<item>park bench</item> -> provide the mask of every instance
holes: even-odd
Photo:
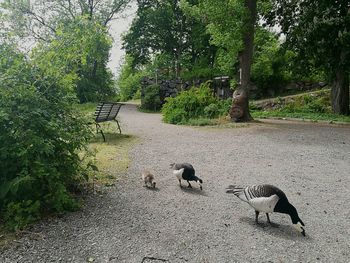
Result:
[[[104,140],[105,141],[106,141],[105,136],[100,125],[100,123],[110,121],[116,121],[117,125],[118,125],[119,133],[121,133],[121,131],[119,123],[117,119],[116,118],[122,105],[125,105],[120,103],[106,102],[102,102],[97,105],[97,107],[95,113],[95,121],[97,134],[100,131]]]

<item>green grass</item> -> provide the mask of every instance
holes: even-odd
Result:
[[[108,186],[113,186],[123,173],[125,173],[129,166],[130,165],[129,152],[133,145],[137,143],[138,139],[134,136],[108,132],[105,132],[106,142],[103,142],[102,136],[96,136],[94,140],[90,143],[89,147],[95,154],[95,158],[94,162],[97,167],[99,171],[95,174],[94,179],[94,183],[101,185]]]
[[[292,118],[304,120],[317,121],[339,122],[350,123],[350,116],[346,116],[329,113],[324,113],[302,112],[290,112],[281,110],[267,111],[257,111],[255,110],[251,112],[253,118]]]
[[[94,153],[94,163],[98,168],[98,172],[95,173],[89,181],[93,181],[93,184],[108,186],[114,185],[118,178],[128,169],[130,162],[129,155],[129,151],[138,140],[135,136],[124,134],[119,134],[116,122],[112,121],[100,123],[101,129],[103,130],[106,140],[104,143],[101,133],[96,133],[89,145],[89,149]],[[96,107],[96,103],[87,103],[85,104],[77,105],[77,109],[85,115],[90,116],[93,122],[93,114]],[[123,128],[123,123],[119,121],[122,130]],[[95,125],[91,123],[93,130],[95,130]]]
[[[82,113],[84,114],[93,113],[94,113],[95,110],[98,103],[94,103],[90,102],[91,103],[77,104],[75,105],[76,109]]]
[[[6,230],[3,224],[0,224],[0,250],[3,246],[4,247],[16,238],[16,233]]]
[[[185,125],[196,126],[213,126],[218,124],[218,123],[217,119],[201,118],[197,118],[199,119],[190,119],[185,123],[184,123]]]

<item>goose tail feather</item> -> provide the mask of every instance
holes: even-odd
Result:
[[[248,201],[245,194],[245,187],[240,186],[236,185],[229,185],[226,189],[226,193],[233,194],[243,201],[248,202]]]

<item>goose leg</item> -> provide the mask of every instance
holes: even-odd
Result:
[[[192,187],[189,181],[187,181],[188,183],[188,188],[192,188]]]
[[[255,216],[256,225],[257,223],[258,225],[258,221],[259,211],[255,211],[256,218]]]
[[[267,218],[267,222],[270,224],[271,224],[270,217],[269,219],[269,215],[270,214],[266,213]]]
[[[180,187],[182,187],[181,183],[181,179],[179,179],[179,183]]]

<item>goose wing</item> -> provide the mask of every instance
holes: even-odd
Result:
[[[273,211],[276,204],[281,198],[286,198],[285,194],[281,190],[274,186],[270,185],[253,185],[251,186],[244,186],[246,187],[238,186],[229,186],[226,192],[235,194],[239,198],[243,201],[248,203],[257,211],[266,212],[268,213]]]

